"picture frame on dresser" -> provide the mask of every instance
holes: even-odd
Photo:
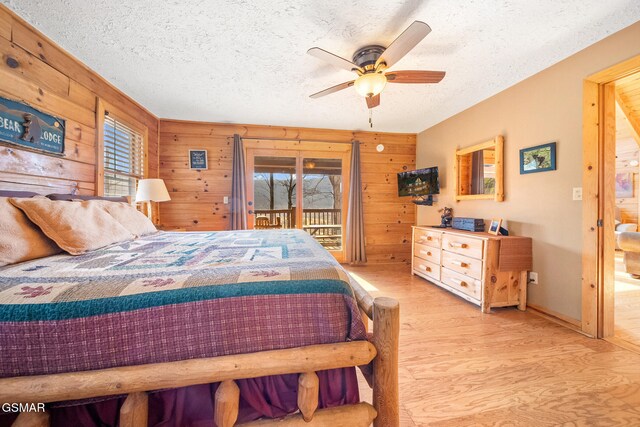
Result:
[[[502,221],[503,220],[499,218],[497,219],[492,219],[489,226],[488,233],[495,235],[497,235],[500,233],[500,229]]]

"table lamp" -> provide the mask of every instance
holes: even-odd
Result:
[[[152,202],[157,202],[170,201],[171,199],[164,182],[162,179],[143,179],[138,181],[138,188],[136,194],[135,202],[147,202],[147,215],[149,219],[153,221],[152,214]]]

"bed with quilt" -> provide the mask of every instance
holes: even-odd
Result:
[[[366,339],[366,333],[348,275],[326,250],[300,229],[220,232],[162,232],[76,256],[61,254],[4,267],[0,271],[0,376],[9,377],[51,374],[191,359]],[[150,394],[149,426],[210,425],[214,411],[212,397],[217,383],[159,392]],[[297,374],[238,380],[241,398],[239,422],[255,419],[262,416],[277,417],[296,411]],[[354,367],[320,372],[320,408],[359,402],[359,397]],[[116,425],[121,397],[114,400],[72,406],[61,405],[51,410],[53,425],[67,425],[69,419],[85,420],[86,425]]]
[[[0,426],[112,426],[129,427],[298,425],[307,422],[317,426],[399,426],[397,368],[399,309],[396,300],[371,297],[318,242],[301,230],[261,230],[206,232],[158,232],[149,219],[127,202],[102,198],[0,191],[0,405]],[[373,390],[373,403],[360,402],[355,367],[360,366]],[[372,332],[367,334],[368,321],[373,319]]]

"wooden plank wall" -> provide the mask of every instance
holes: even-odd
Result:
[[[361,142],[362,170],[367,253],[370,262],[410,262],[411,227],[415,221],[415,207],[410,198],[398,198],[396,174],[401,171],[415,169],[416,151],[416,135],[286,127],[230,124],[202,123],[160,119],[160,177],[164,179],[173,200],[160,204],[160,225],[169,228],[176,227],[191,230],[226,230],[229,226],[229,205],[223,204],[223,196],[230,196],[231,188],[232,140],[234,132],[246,138],[272,138],[314,140],[333,142],[346,142],[357,140]],[[208,149],[209,169],[201,172],[190,170],[188,166],[188,152],[189,148],[204,148]],[[376,145],[383,143],[386,149],[381,153],[376,152]]]
[[[64,157],[41,154],[6,145],[0,145],[0,188],[28,190],[44,192],[70,191],[77,186],[81,194],[95,194],[96,168],[96,113],[97,97],[102,99],[147,126],[149,131],[148,150],[149,177],[158,177],[158,119],[86,66],[66,52],[7,8],[0,4],[0,52],[2,59],[0,66],[0,96],[26,103],[42,111],[66,119],[66,137]],[[12,57],[19,65],[12,69],[6,62]]]

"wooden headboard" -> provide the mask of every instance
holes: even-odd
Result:
[[[93,189],[83,189],[79,187],[78,182],[61,179],[56,179],[27,175],[21,175],[10,173],[0,171],[0,190],[11,191],[22,191],[33,192],[45,195],[53,193],[70,194],[78,194],[91,195],[94,193]]]
[[[131,198],[127,196],[113,197],[108,197],[88,195],[82,195],[66,193],[49,193],[48,191],[42,192],[18,190],[10,189],[12,190],[4,190],[0,189],[0,197],[14,197],[25,198],[44,195],[53,200],[67,201],[78,200],[104,200],[116,202],[122,202],[131,203]]]

